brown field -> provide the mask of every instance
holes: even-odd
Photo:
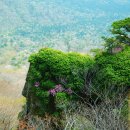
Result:
[[[25,102],[24,96],[23,98],[21,94],[24,85],[27,71],[27,69],[25,68],[20,69],[12,68],[9,66],[0,66],[0,130],[9,130],[13,128],[13,130],[15,130],[17,126],[18,122],[17,117],[18,117],[18,113],[21,111],[22,107]]]

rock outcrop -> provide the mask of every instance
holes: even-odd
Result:
[[[34,54],[31,55],[29,60],[30,64],[29,70],[27,76],[25,85],[22,93],[25,98],[26,96],[27,102],[27,115],[28,113],[35,114],[41,116],[45,114],[46,113],[50,113],[52,114],[56,112],[60,113],[67,105],[70,100],[78,100],[78,98],[76,94],[82,95],[82,91],[84,87],[84,83],[85,81],[84,76],[84,72],[88,70],[93,64],[93,60],[90,56],[86,55],[82,55],[77,53],[64,53],[60,51],[57,51],[52,49],[44,48],[45,49],[41,49],[38,53]]]

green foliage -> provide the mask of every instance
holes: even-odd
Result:
[[[58,110],[63,110],[66,106],[67,108],[67,104],[70,99],[71,99],[70,96],[69,97],[66,93],[62,92],[60,92],[56,94],[56,102],[57,106],[56,106]]]
[[[44,90],[48,91],[46,90],[53,89],[54,88],[56,84],[53,82],[49,80],[45,81],[44,80],[41,82],[41,86]]]
[[[116,46],[123,47],[125,45],[130,45],[130,18],[125,18],[127,19],[117,21],[112,23],[111,29],[110,31],[113,36],[109,38],[103,37],[103,39],[104,39],[106,43],[105,45],[108,51],[109,49],[109,51],[114,47],[118,47]]]
[[[96,58],[96,67],[98,70],[96,74],[96,78],[94,79],[94,83],[96,87],[100,86],[100,88],[105,88],[106,86],[109,90],[112,86],[116,86],[113,88],[117,89],[117,87],[126,87],[130,86],[130,47],[128,46],[122,51],[116,54],[112,55],[113,54],[104,53]]]
[[[32,92],[34,97],[39,98],[39,100],[43,100],[41,102],[44,108],[46,109],[44,106],[48,106],[46,111],[42,111],[45,112],[53,112],[53,113],[62,109],[67,106],[67,103],[71,98],[76,99],[74,93],[80,94],[84,87],[85,77],[84,78],[84,73],[93,66],[94,61],[93,60],[90,56],[86,55],[82,55],[75,52],[65,53],[60,51],[47,48],[43,48],[37,53],[31,55],[29,59],[30,65],[29,75],[27,80],[31,82],[32,86]],[[56,85],[61,84],[63,88],[62,89],[64,90],[55,93],[55,91],[53,96],[49,92],[50,90],[54,90],[56,86]]]
[[[126,33],[127,35],[127,32],[130,32],[130,18],[125,18],[127,19],[116,21],[117,22],[113,22],[112,27],[112,31],[111,29],[112,34],[120,35],[124,35],[124,37]]]
[[[91,66],[93,62],[92,58],[91,58],[87,55],[82,55],[75,53],[64,53],[60,51],[59,51],[46,48],[40,50],[39,53],[31,55],[29,59],[29,61],[31,64],[32,80],[35,82],[39,80],[40,82],[42,81],[45,83],[41,83],[44,84],[49,81],[48,80],[48,79],[52,82],[58,83],[57,84],[61,82],[57,79],[62,79],[66,81],[68,85],[69,84],[73,84],[76,88],[76,86],[79,87],[83,85],[83,82],[79,75],[79,74],[83,74],[83,72]]]
[[[112,24],[110,32],[111,32],[112,36],[110,37],[103,37],[103,38],[105,41],[105,46],[107,51],[103,53],[96,55],[95,61],[96,63],[95,67],[97,71],[93,83],[94,81],[94,85],[97,89],[102,90],[106,89],[106,91],[109,90],[114,93],[123,87],[124,88],[128,87],[130,84],[130,46],[129,48],[130,42],[130,18],[125,18],[127,19],[117,21]],[[111,94],[112,96],[112,93]]]

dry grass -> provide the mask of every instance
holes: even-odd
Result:
[[[18,118],[18,114],[21,110],[22,106],[25,102],[25,100],[22,96],[21,93],[24,85],[26,74],[26,70],[20,69],[18,70],[6,67],[1,66],[0,69],[0,130],[11,130],[13,127],[13,130],[17,127],[18,123],[17,116]]]
[[[22,98],[18,98],[14,99],[16,98],[1,97],[0,98],[0,130],[10,130],[12,128],[16,127],[18,123],[17,117],[19,112],[21,111],[21,107],[24,103],[24,101],[25,103],[24,98],[20,97]]]
[[[122,117],[122,109],[124,102],[125,101],[121,101],[120,104],[120,106],[117,106],[112,104],[108,104],[105,102],[100,103],[102,104],[96,105],[86,104],[71,102],[69,106],[71,106],[69,108],[65,109],[64,110],[62,114],[61,118],[58,119],[57,117],[51,115],[47,115],[47,114],[43,117],[41,118],[36,116],[30,115],[26,115],[24,119],[20,121],[19,126],[19,130],[62,130],[126,130],[128,129],[128,125],[126,120]]]
[[[80,104],[79,103],[78,108],[77,105],[71,103],[71,108],[69,110],[65,111],[65,117],[64,130],[99,130],[127,130],[128,128],[127,120],[123,118],[121,113],[122,111],[122,106],[113,106],[112,104],[107,104],[103,102],[102,104],[94,106],[91,106],[89,103],[90,106],[89,107],[84,104]],[[121,105],[122,105],[123,102],[121,102]],[[75,111],[75,112],[72,111],[76,110]],[[76,109],[75,106],[77,107]]]

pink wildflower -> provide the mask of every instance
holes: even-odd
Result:
[[[60,85],[56,85],[55,90],[57,92],[62,92],[64,90],[62,86],[63,85],[58,84]]]
[[[48,91],[51,95],[55,96],[56,92],[55,89],[51,89]]]
[[[56,85],[54,89],[51,89],[47,92],[50,92],[48,93],[54,96],[57,94],[55,93],[61,92],[65,92],[69,94],[72,94],[74,92],[70,89],[72,88],[64,89],[61,84],[57,85]]]
[[[35,87],[39,87],[40,83],[39,82],[35,82]]]
[[[68,94],[72,94],[73,92],[71,88],[69,88],[66,90],[64,91],[68,93]]]

